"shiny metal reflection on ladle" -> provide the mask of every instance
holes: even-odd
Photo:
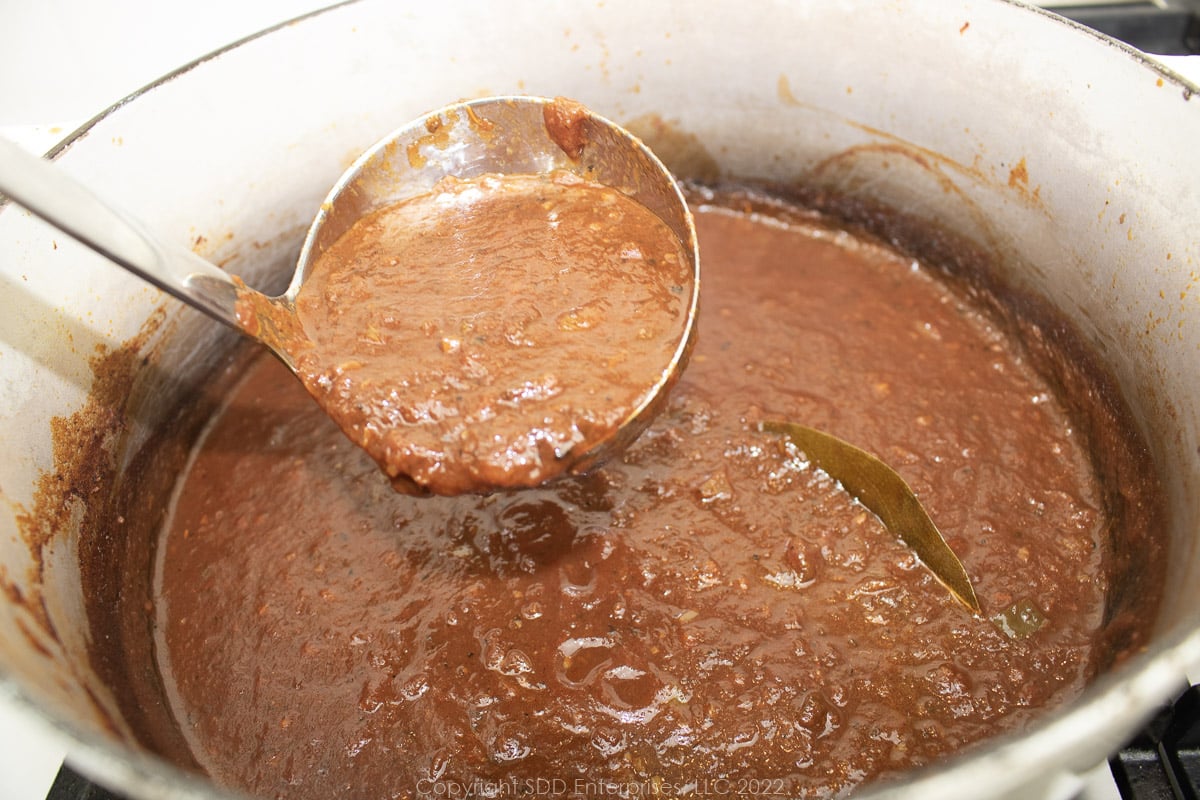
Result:
[[[692,282],[687,291],[687,315],[679,343],[652,391],[629,413],[613,437],[576,461],[576,472],[626,446],[654,416],[685,364],[694,339],[699,290],[699,258],[693,220],[674,178],[649,149],[622,127],[588,111],[581,120],[583,149],[568,155],[547,130],[544,113],[552,99],[508,95],[454,104],[428,114],[388,135],[361,155],[340,178],[322,204],[308,232],[292,281],[284,294],[270,299],[237,284],[228,273],[188,249],[158,241],[142,224],[103,201],[60,168],[0,138],[0,192],[80,242],[184,302],[266,344],[294,371],[292,360],[271,335],[264,335],[258,325],[244,326],[238,315],[239,296],[273,304],[283,313],[294,313],[294,301],[314,261],[359,219],[376,208],[427,193],[445,176],[467,179],[486,174],[543,174],[556,170],[569,171],[621,191],[657,214],[678,238],[690,263]]]

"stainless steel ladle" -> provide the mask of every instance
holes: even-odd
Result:
[[[690,260],[692,282],[687,288],[687,320],[670,362],[664,364],[659,382],[609,439],[596,445],[579,459],[594,463],[626,445],[648,422],[685,363],[694,336],[699,287],[699,263],[692,217],[672,176],[647,147],[620,126],[588,111],[580,122],[582,150],[568,153],[547,128],[544,112],[551,99],[511,95],[458,103],[435,111],[390,134],[359,157],[332,188],[311,225],[287,292],[271,299],[236,283],[228,273],[188,249],[159,241],[143,225],[100,199],[59,167],[0,139],[0,192],[90,248],[184,302],[268,345],[294,371],[291,356],[256,324],[248,326],[238,317],[238,300],[272,304],[278,313],[294,315],[294,301],[316,257],[370,210],[429,192],[446,175],[465,179],[485,174],[541,174],[564,169],[621,191],[656,213],[678,238]]]

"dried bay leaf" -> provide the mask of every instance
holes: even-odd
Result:
[[[926,512],[915,494],[899,474],[873,455],[834,436],[802,425],[768,420],[760,425],[764,432],[786,437],[805,454],[808,460],[838,482],[860,503],[878,517],[888,530],[895,534],[910,547],[952,595],[974,613],[981,613],[978,601],[965,569]]]

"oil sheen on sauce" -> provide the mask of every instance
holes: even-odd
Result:
[[[176,716],[198,763],[217,781],[264,797],[693,796],[704,790],[744,796],[830,797],[1027,725],[1040,713],[1077,695],[1102,661],[1108,521],[1090,451],[1063,404],[1016,343],[963,292],[909,259],[801,215],[742,212],[738,196],[695,207],[706,280],[696,352],[667,409],[625,453],[598,470],[538,488],[480,496],[412,497],[397,494],[371,461],[345,438],[279,363],[263,357],[231,391],[184,474],[162,543],[157,578],[158,662]],[[879,522],[793,449],[757,428],[763,418],[798,421],[860,444],[895,467],[916,491],[973,579],[984,614],[972,617]],[[1013,607],[1040,623],[1020,636],[994,619]]]
[[[467,180],[444,179],[432,192],[368,213],[318,257],[297,298],[296,311],[304,335],[286,343],[304,383],[350,438],[368,451],[399,486],[447,494],[537,485],[574,467],[652,399],[668,377],[687,328],[692,269],[675,234],[654,213],[618,191],[561,171],[547,175],[487,175]]]

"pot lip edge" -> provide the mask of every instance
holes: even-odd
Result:
[[[1163,634],[1158,647],[1139,654],[1091,683],[1082,695],[1036,719],[1027,728],[988,739],[903,774],[896,782],[860,787],[863,800],[907,796],[918,790],[922,799],[961,796],[960,780],[978,781],[985,770],[992,786],[1005,786],[1007,793],[1060,773],[1077,773],[1079,754],[1071,750],[1064,759],[1064,749],[1094,749],[1096,723],[1117,720],[1123,732],[1119,737],[1108,731],[1108,738],[1128,739],[1128,734],[1186,687],[1185,670],[1200,666],[1200,623],[1183,620]],[[250,800],[248,795],[219,784],[208,774],[190,772],[136,745],[90,734],[74,722],[48,710],[0,665],[0,704],[15,709],[67,747],[65,761],[90,778],[114,789],[135,792],[131,797],[155,797],[161,800]]]
[[[81,728],[76,722],[48,709],[33,698],[25,687],[0,664],[0,707],[15,710],[29,723],[36,725],[41,733],[53,738],[65,751],[62,765],[70,765],[86,777],[114,791],[131,792],[130,799],[155,797],[159,800],[250,800],[249,796],[220,785],[207,775],[190,772],[149,751],[140,749],[136,744],[96,735]]]
[[[1174,701],[1187,687],[1187,670],[1200,669],[1200,619],[1193,617],[1176,623],[1157,638],[1157,645],[1127,659],[1114,669],[1095,677],[1079,696],[1033,720],[1028,727],[983,739],[962,750],[907,772],[893,783],[865,787],[860,800],[880,800],[891,797],[960,798],[962,774],[970,775],[972,783],[987,781],[989,787],[1003,787],[995,795],[1003,797],[1058,775],[1080,775],[1087,770],[1107,763],[1108,755],[1100,762],[1081,763],[1083,751],[1096,749],[1097,732],[1114,743],[1107,748],[1109,757],[1166,703]]]
[[[171,82],[205,63],[277,31],[301,22],[336,11],[346,6],[361,4],[361,0],[339,0],[331,4],[291,17],[244,36],[197,57],[163,74],[115,101],[99,111],[53,145],[43,156],[50,160],[56,160],[77,143],[87,137],[95,127],[125,106],[153,90]]]
[[[192,70],[200,65],[282,28],[353,5],[365,4],[364,0],[339,0],[333,4],[298,15],[247,35],[200,56],[162,75],[107,106],[57,142],[44,154],[47,159],[55,160],[90,133],[92,129],[128,103]],[[1025,0],[972,0],[1005,5],[1021,13],[1035,14],[1050,24],[1056,24],[1088,37],[1097,43],[1119,52],[1140,66],[1151,70],[1186,91],[1186,99],[1200,94],[1200,84],[1194,83],[1153,56],[1085,25]]]
[[[1145,67],[1184,90],[1186,100],[1200,94],[1200,85],[1174,70],[1154,55],[1140,50],[1127,43],[1059,14],[1052,10],[1033,4],[1031,0],[996,0],[994,1],[1014,8],[1018,11],[1035,14],[1050,23],[1057,24],[1087,36],[1097,43],[1118,52],[1127,57],[1141,67]],[[1200,53],[1194,57],[1200,60]]]

